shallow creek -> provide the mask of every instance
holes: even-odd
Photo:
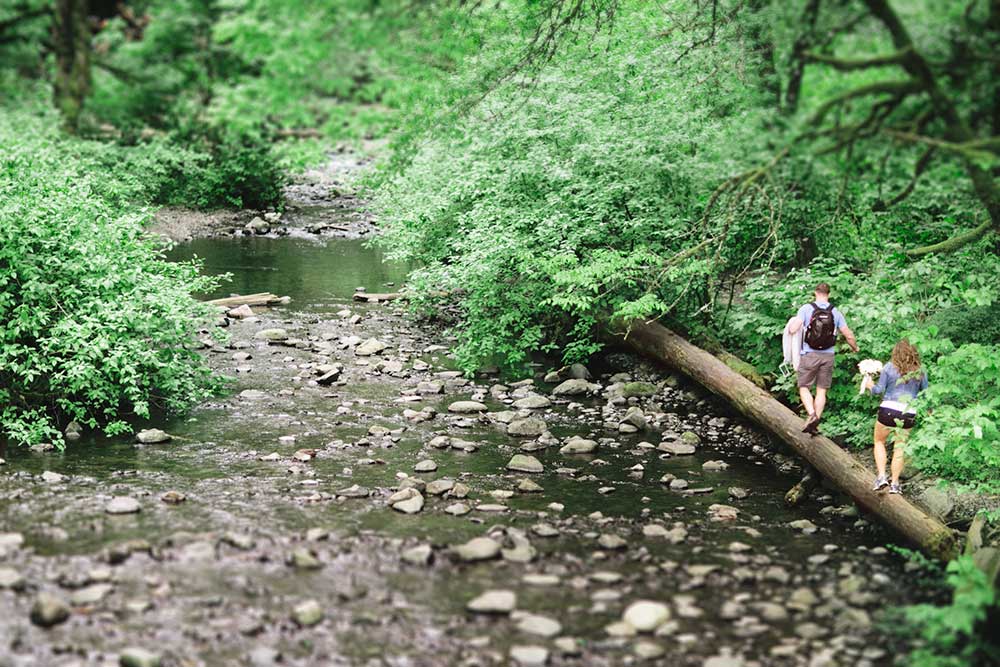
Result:
[[[319,237],[297,232],[285,237],[200,238],[175,248],[173,257],[202,256],[209,272],[234,274],[220,294],[268,291],[291,297],[291,303],[228,325],[229,340],[205,350],[214,368],[234,378],[232,393],[185,416],[155,424],[174,437],[165,444],[138,445],[129,437],[108,440],[85,436],[63,452],[10,451],[0,473],[0,532],[23,535],[0,539],[0,566],[21,577],[0,591],[0,666],[118,665],[127,647],[143,648],[164,667],[206,665],[628,665],[889,665],[899,647],[882,625],[882,611],[920,598],[902,586],[910,577],[901,558],[883,548],[890,538],[829,494],[794,510],[784,507],[782,494],[796,481],[797,465],[771,453],[765,436],[693,387],[622,353],[608,356],[588,395],[552,396],[542,367],[531,385],[504,384],[496,376],[456,377],[444,335],[394,305],[352,302],[355,287],[391,292],[406,275],[358,238]],[[72,609],[67,621],[45,630],[28,619],[38,592],[50,592]],[[650,633],[621,622],[625,609],[640,599],[664,604]],[[504,549],[494,558],[466,562],[452,548],[489,535]],[[387,500],[400,485],[418,488],[425,505],[413,515],[391,509]],[[505,423],[531,416],[545,421],[540,437],[508,436]],[[142,511],[115,516],[104,511],[113,495],[137,499]],[[625,379],[654,383],[655,396],[618,398]],[[513,454],[534,456],[544,468],[539,474],[506,470]],[[650,427],[626,434],[618,427],[630,407],[638,407]],[[496,613],[468,612],[469,601],[492,589],[515,594],[485,601]],[[572,435],[597,442],[591,454],[560,453]],[[468,399],[483,402],[489,412],[452,413],[448,406]],[[344,368],[334,384],[317,385],[318,365]],[[550,398],[551,405],[519,410],[510,404],[532,395]],[[315,624],[294,610],[308,600],[316,601],[321,617]],[[374,355],[359,356],[357,347],[373,337],[386,346]],[[695,443],[693,454],[671,454],[668,450],[686,442]],[[430,460],[437,470],[415,473],[417,463]],[[184,496],[183,503],[163,502],[168,491]]]

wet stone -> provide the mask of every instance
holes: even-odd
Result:
[[[71,613],[70,608],[63,599],[47,592],[41,592],[36,598],[30,612],[30,619],[33,624],[44,628],[48,628],[62,623],[69,619]]]
[[[596,441],[577,437],[573,437],[568,440],[559,451],[563,454],[588,454],[593,452],[597,449],[598,445]]]
[[[120,667],[160,667],[162,660],[160,655],[139,647],[131,647],[123,650],[119,657],[119,663]]]
[[[551,400],[543,396],[535,394],[531,394],[523,398],[514,401],[513,406],[518,409],[542,409],[552,405]]]
[[[292,620],[301,627],[308,627],[316,625],[322,621],[325,615],[322,606],[315,600],[307,600],[295,606],[292,612]]]
[[[510,650],[510,657],[514,664],[520,667],[541,667],[547,664],[549,660],[549,650],[543,647],[542,646],[512,646]]]
[[[573,378],[564,381],[551,390],[553,394],[559,396],[576,396],[594,392],[600,387],[591,383],[584,379]]]
[[[119,496],[111,499],[105,508],[105,512],[109,514],[116,515],[138,513],[141,509],[140,503],[134,498],[123,496]]]
[[[535,417],[531,417],[512,421],[507,428],[507,434],[516,437],[537,437],[543,434],[546,429],[546,423],[542,419]]]
[[[56,484],[61,483],[67,480],[69,478],[67,476],[51,471],[44,471],[40,476],[43,482],[50,484]]]
[[[517,597],[513,591],[505,590],[489,590],[469,601],[466,606],[467,610],[477,613],[494,614],[508,614],[516,608]]]
[[[531,473],[539,473],[543,472],[543,466],[537,458],[529,455],[517,454],[512,457],[506,466],[508,470]]]
[[[483,412],[487,411],[487,407],[482,403],[475,401],[457,401],[450,404],[448,407],[449,412],[461,414]]]
[[[138,432],[136,436],[137,441],[142,444],[159,444],[168,442],[172,440],[172,436],[159,429],[146,429]]]
[[[454,547],[453,551],[460,560],[467,562],[473,562],[493,559],[499,557],[501,552],[501,546],[499,542],[488,537],[477,537],[464,544]]]

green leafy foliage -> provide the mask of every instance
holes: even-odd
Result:
[[[63,142],[49,124],[20,115],[15,118],[0,117],[0,140],[5,147],[0,165],[0,322],[0,436],[15,443],[62,442],[60,429],[71,419],[113,435],[127,429],[127,416],[149,417],[154,409],[180,410],[212,394],[219,387],[197,352],[196,328],[212,318],[211,309],[194,300],[191,293],[213,289],[215,281],[200,275],[198,264],[165,262],[162,242],[146,236],[143,227],[149,212],[133,207],[134,183],[120,184],[113,175],[90,172],[91,163],[74,159],[95,149],[84,142]]]

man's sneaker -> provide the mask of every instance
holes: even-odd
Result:
[[[900,494],[902,493],[901,489],[901,485],[898,483],[891,483],[889,486],[889,494]]]
[[[872,490],[875,491],[879,491],[889,485],[888,479],[884,476],[878,476],[875,481]]]
[[[806,420],[802,429],[802,432],[811,434],[815,435],[817,432],[820,418],[815,415],[810,415]]]

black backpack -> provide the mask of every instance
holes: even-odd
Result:
[[[834,346],[837,335],[832,303],[825,308],[819,306],[815,302],[811,304],[814,310],[804,336],[805,341],[813,350],[824,350]]]

